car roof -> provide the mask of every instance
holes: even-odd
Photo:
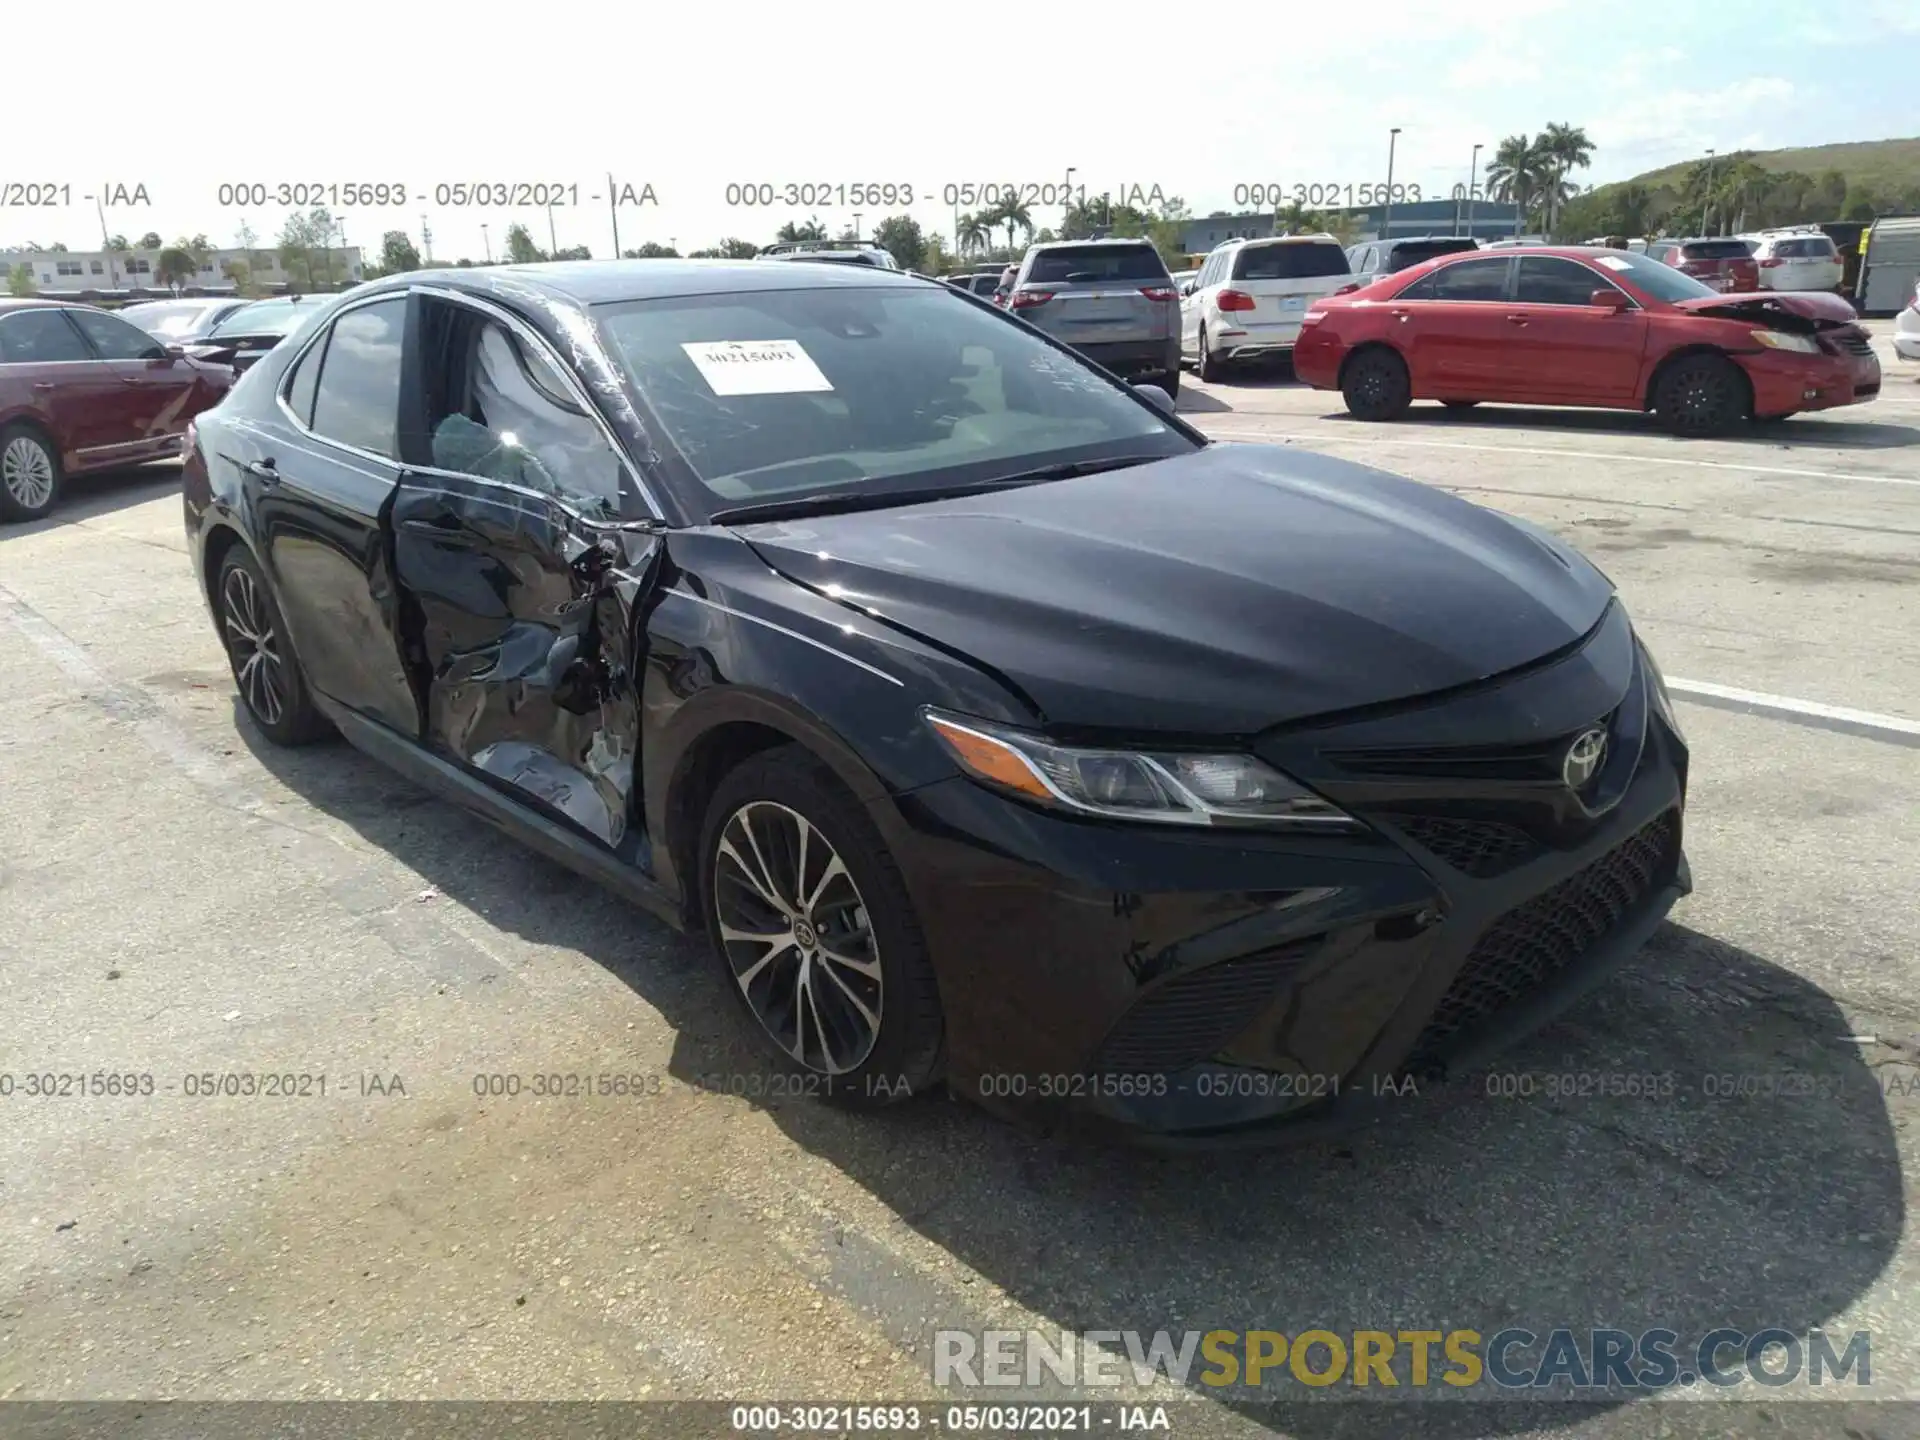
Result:
[[[0,298],[0,314],[12,311],[39,308],[93,308],[82,306],[76,306],[70,301],[34,297]]]
[[[586,260],[412,271],[373,284],[380,289],[403,289],[412,284],[433,284],[485,297],[495,291],[534,292],[551,299],[587,305],[717,293],[833,287],[911,286],[931,283],[902,271],[850,264],[791,265],[769,264],[757,258],[744,260],[698,259]]]
[[[1271,244],[1294,244],[1307,243],[1340,245],[1338,238],[1324,231],[1309,234],[1259,236],[1253,237],[1237,237],[1224,242],[1216,248],[1221,249]]]
[[[1151,248],[1152,242],[1143,236],[1119,237],[1064,240],[1032,243],[1025,252],[1029,255],[1039,251],[1051,251],[1105,247],[1117,245],[1142,246]]]

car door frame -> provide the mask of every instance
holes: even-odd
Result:
[[[556,346],[531,321],[495,299],[423,282],[409,287],[410,326],[402,405],[400,477],[383,523],[399,597],[401,644],[422,701],[420,743],[435,758],[518,805],[644,872],[653,870],[641,789],[639,680],[646,658],[644,614],[663,570],[667,521],[642,468]],[[565,496],[434,465],[428,452],[421,323],[428,303],[456,306],[497,324],[549,361],[623,470],[643,514],[612,519],[587,514]],[[483,591],[497,599],[503,612],[482,618],[457,597]]]
[[[1508,283],[1507,315],[1516,332],[1501,361],[1501,386],[1506,394],[1521,402],[1612,407],[1632,402],[1639,393],[1649,325],[1644,305],[1595,267],[1566,255],[1529,254],[1517,256]],[[1519,297],[1521,275],[1527,261],[1545,261],[1573,266],[1591,277],[1589,292],[1605,288],[1618,292],[1627,302],[1624,309],[1522,301]],[[1575,373],[1582,354],[1602,356],[1600,383],[1591,383]]]
[[[1504,398],[1499,389],[1498,347],[1505,339],[1504,308],[1513,293],[1518,257],[1511,254],[1492,256],[1476,252],[1462,252],[1410,282],[1384,303],[1389,318],[1388,337],[1396,342],[1407,364],[1414,397],[1428,399],[1500,400]],[[1462,300],[1438,296],[1405,298],[1406,292],[1462,264],[1503,264],[1506,270],[1500,299]],[[1449,323],[1465,334],[1448,334]]]
[[[191,414],[187,413],[199,381],[183,354],[172,354],[168,343],[110,312],[89,312],[78,306],[68,317],[128,389],[123,412],[126,422],[138,432],[118,444],[130,461],[173,454],[176,448],[164,442],[183,436]],[[77,318],[80,313],[98,314],[110,322],[135,332],[148,342],[144,349],[161,353],[122,359],[107,357]],[[170,405],[178,414],[178,423],[169,429],[164,424]]]
[[[338,306],[306,336],[275,379],[274,424],[262,425],[237,415],[218,432],[234,452],[219,455],[239,472],[247,527],[309,687],[328,702],[417,740],[421,707],[400,653],[390,555],[383,542],[380,517],[393,500],[399,460],[325,434],[294,410],[287,397],[306,362],[316,360],[316,403],[335,326],[362,308],[408,298],[399,288],[382,288]],[[408,316],[402,314],[401,368],[405,374]],[[399,393],[394,401],[397,431]]]

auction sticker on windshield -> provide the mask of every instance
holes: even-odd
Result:
[[[682,343],[682,347],[716,395],[724,396],[799,393],[832,391],[832,384],[796,339]]]

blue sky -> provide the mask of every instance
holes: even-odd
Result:
[[[1234,186],[1250,182],[1361,184],[1385,179],[1388,127],[1401,126],[1394,179],[1442,193],[1466,179],[1472,145],[1558,121],[1583,124],[1596,142],[1593,184],[1703,152],[1919,134],[1920,0],[1677,4],[1667,0],[1404,0],[1358,7],[1263,5],[1222,24],[1215,8],[1172,19],[1167,8],[1027,2],[1011,24],[955,23],[929,10],[731,2],[654,8],[606,2],[546,4],[506,15],[395,3],[336,24],[309,22],[337,12],[254,8],[233,24],[197,26],[180,48],[201,73],[243,75],[248,94],[264,75],[287,88],[271,105],[174,107],[157,57],[102,48],[90,57],[88,95],[155,94],[152,124],[120,104],[91,115],[75,107],[68,67],[10,65],[9,113],[39,117],[0,160],[0,179],[71,182],[71,208],[0,211],[0,243],[98,244],[99,220],[78,198],[104,179],[146,183],[153,207],[110,215],[113,231],[197,232],[229,245],[243,220],[269,240],[285,211],[220,208],[222,181],[387,181],[419,189],[466,180],[578,181],[584,204],[554,215],[559,243],[608,252],[608,209],[584,202],[608,173],[653,185],[661,206],[623,215],[621,241],[673,240],[686,250],[731,233],[763,241],[788,213],[727,208],[728,181],[913,184],[923,225],[951,228],[940,186],[975,181],[1055,182],[1162,187],[1199,211],[1232,207]],[[497,247],[508,223],[525,220],[545,244],[545,212],[441,211],[412,197],[404,208],[345,212],[348,241],[371,246],[390,227],[418,234],[428,213],[438,259],[482,255],[482,220]],[[151,34],[151,7],[101,0],[87,10],[105,34]],[[820,212],[834,226],[852,221],[852,206]]]

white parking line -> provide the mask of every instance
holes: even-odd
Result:
[[[1890,485],[1920,488],[1920,479],[1852,472],[1839,472],[1643,454],[1638,452],[1593,452],[1559,448],[1398,439],[1390,437],[1351,438],[1294,432],[1271,434],[1207,429],[1199,416],[1188,417],[1212,437],[1246,443],[1275,443],[1287,441],[1313,445],[1382,446],[1617,461],[1724,470],[1754,474]]]
[[[1867,737],[1909,747],[1920,748],[1920,722],[1888,714],[1845,708],[1818,702],[1751,691],[1709,682],[1672,678],[1666,684],[1672,697],[1712,707],[1786,720],[1808,726]]]

